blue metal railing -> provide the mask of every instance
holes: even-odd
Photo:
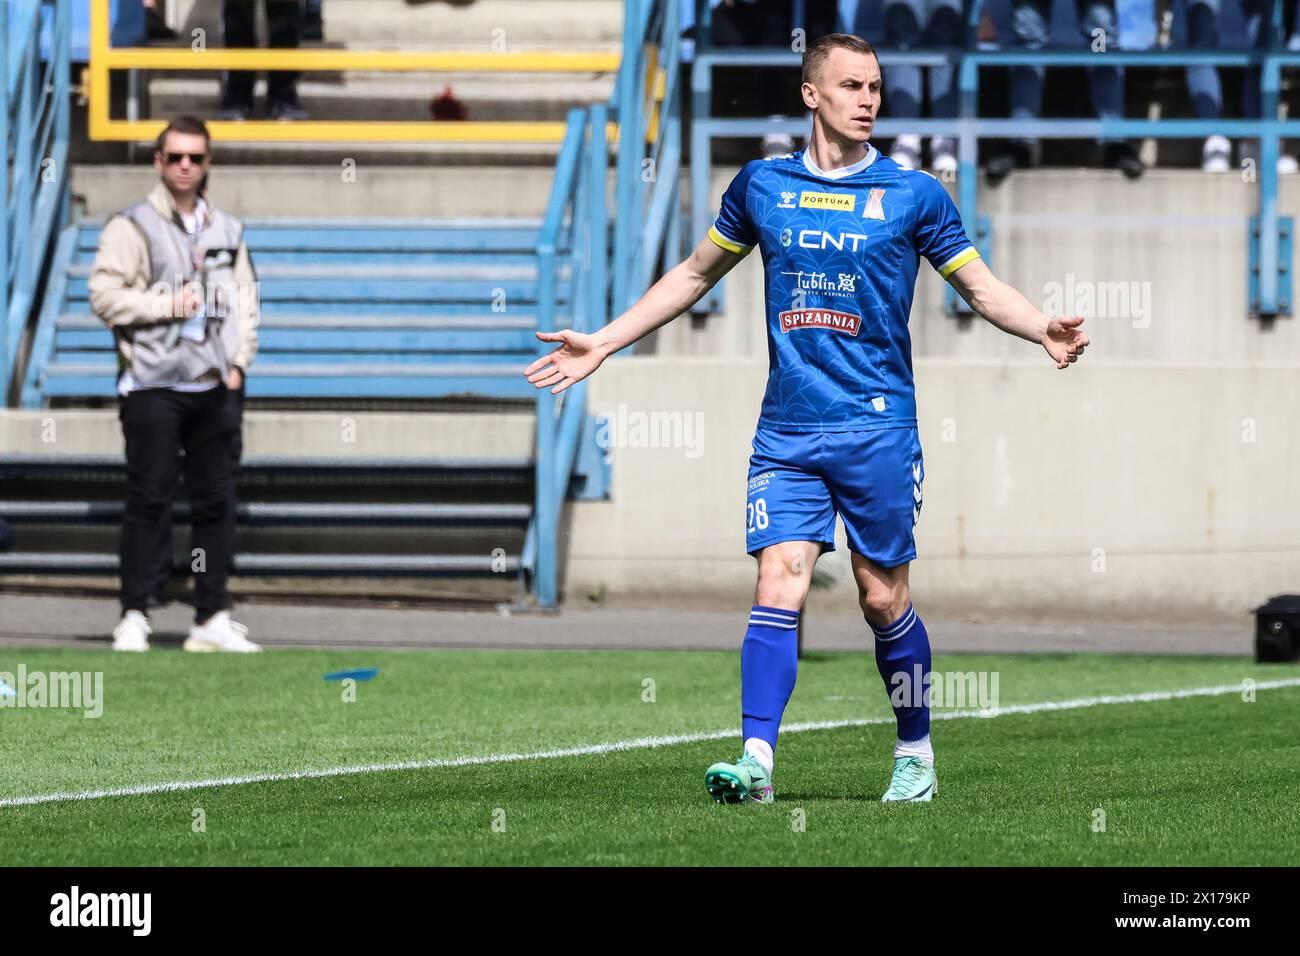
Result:
[[[4,151],[0,171],[0,210],[5,222],[0,241],[0,303],[5,311],[0,316],[0,404],[4,404],[17,370],[19,345],[27,319],[36,301],[40,275],[48,251],[67,218],[67,162],[69,145],[71,0],[27,0],[0,14],[0,138]],[[49,30],[51,56],[43,61],[40,56],[42,27]]]
[[[883,119],[875,124],[874,134],[886,139],[904,133],[953,136],[958,139],[958,204],[968,231],[983,256],[989,255],[990,225],[978,208],[977,152],[979,139],[1008,137],[1071,139],[1150,137],[1155,138],[1200,138],[1215,134],[1259,137],[1261,146],[1257,175],[1258,213],[1247,232],[1248,311],[1267,318],[1292,313],[1290,256],[1293,221],[1278,214],[1277,160],[1281,138],[1300,138],[1300,120],[1277,120],[1281,68],[1300,65],[1300,53],[1284,51],[1280,0],[1272,0],[1265,43],[1253,50],[1108,51],[1102,54],[1079,50],[976,50],[974,33],[982,0],[970,4],[966,48],[878,52],[881,65],[929,66],[951,64],[958,68],[959,114],[953,119]],[[988,119],[977,116],[981,68],[1030,65],[1067,66],[1167,67],[1205,65],[1260,68],[1262,120]],[[784,48],[714,50],[710,41],[711,16],[707,0],[696,0],[696,39],[691,81],[692,109],[691,229],[694,236],[703,236],[711,221],[710,184],[712,139],[755,137],[777,132],[797,136],[808,134],[808,119],[716,119],[711,116],[712,71],[719,67],[799,66],[801,56]],[[722,307],[720,285],[696,305],[698,312],[716,312]],[[949,309],[964,311],[968,307],[949,292]]]
[[[610,103],[571,112],[537,249],[539,276],[538,329],[554,330],[561,317],[555,292],[556,274],[566,272],[574,292],[568,325],[576,331],[593,332],[642,294],[663,256],[673,257],[680,249],[679,181],[681,168],[680,94],[677,81],[680,62],[679,13],[676,0],[628,0],[625,9],[623,56]],[[534,516],[525,541],[521,565],[530,575],[537,604],[548,608],[558,604],[558,533],[563,505],[575,477],[582,480],[582,496],[603,497],[606,481],[591,447],[595,432],[586,410],[587,384],[584,380],[557,396],[542,388],[537,395],[536,492]],[[607,200],[609,153],[607,134],[611,118],[618,126],[613,217]],[[539,343],[539,356],[553,350],[551,343]]]

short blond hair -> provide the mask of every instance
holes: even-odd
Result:
[[[802,61],[802,83],[815,83],[831,50],[836,48],[848,50],[855,53],[875,56],[876,52],[873,46],[867,41],[855,35],[840,33],[831,33],[818,38],[805,51]]]

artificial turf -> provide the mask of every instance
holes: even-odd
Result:
[[[934,722],[940,793],[930,805],[883,806],[894,733],[891,722],[788,734],[779,744],[775,805],[719,806],[705,795],[702,772],[709,763],[738,755],[737,737],[579,756],[278,781],[0,808],[0,839],[8,865],[473,864],[881,864],[1292,865],[1300,854],[1293,795],[1300,787],[1300,687],[1261,690],[1249,703],[1238,693]],[[188,655],[164,648],[141,654],[0,648],[0,672],[98,671],[104,675],[104,715],[88,720],[75,710],[0,708],[0,799],[358,765],[543,751],[655,736],[726,730],[738,724],[738,657],[735,653],[591,651],[272,651],[256,656]],[[1294,669],[1260,667],[1244,659],[1083,655],[936,656],[935,671],[997,672],[1001,707],[1296,677]],[[888,705],[870,654],[817,654],[805,659],[785,723],[888,717]],[[354,702],[322,674],[359,665],[380,668],[377,679],[356,685]]]

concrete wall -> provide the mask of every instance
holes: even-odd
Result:
[[[544,213],[554,169],[538,167],[510,168],[485,167],[421,169],[377,166],[366,162],[352,164],[353,178],[344,182],[342,163],[311,166],[223,166],[220,161],[224,145],[216,145],[216,162],[210,177],[210,196],[216,205],[244,218],[390,218],[394,219],[505,218],[540,218]],[[85,214],[105,217],[141,199],[159,180],[151,165],[75,166],[72,175],[72,191],[85,199]]]
[[[1178,617],[1243,613],[1273,593],[1300,590],[1300,363],[1140,363],[1093,359],[1060,373],[1029,349],[1017,361],[920,359],[916,371],[926,478],[913,585],[925,607],[970,613],[992,611]],[[722,358],[617,357],[591,380],[591,411],[609,413],[615,423],[610,500],[574,503],[569,512],[567,590],[570,601],[603,587],[610,595],[746,601],[753,583],[754,561],[744,553],[745,485],[750,444],[766,377],[766,361]],[[534,442],[531,416],[249,412],[245,425],[248,455],[289,454],[339,456],[528,455]],[[0,411],[0,453],[120,453],[122,434],[112,411]],[[822,557],[818,571],[839,582],[820,594],[851,614],[854,594],[840,527],[840,551]],[[53,421],[55,442],[43,441]]]
[[[494,413],[318,412],[247,411],[244,420],[244,448],[246,456],[305,456],[360,459],[403,457],[531,457],[535,441],[534,416],[526,413]],[[123,438],[116,411],[62,409],[32,411],[0,410],[0,455],[123,455]]]
[[[1300,590],[1300,363],[1239,364],[1118,362],[1092,359],[1063,373],[1030,354],[1015,361],[921,359],[917,364],[920,427],[927,473],[912,583],[928,607],[965,611],[1001,610],[1171,616],[1244,612],[1275,592]],[[614,447],[612,500],[577,503],[573,508],[567,590],[572,598],[603,587],[610,593],[743,595],[753,586],[754,561],[744,553],[745,484],[750,443],[766,375],[765,361],[637,357],[612,360],[592,379],[592,407],[634,424],[636,413],[680,412],[692,417],[693,429],[680,431],[677,448]],[[854,607],[841,527],[840,550],[821,559],[820,569],[840,578],[832,590]]]

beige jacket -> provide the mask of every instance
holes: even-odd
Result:
[[[118,216],[111,219],[103,228],[88,284],[89,300],[92,311],[113,330],[123,368],[131,368],[133,327],[159,323],[158,316],[170,316],[173,310],[171,289],[152,289],[152,268],[148,242],[138,227],[126,217]],[[257,352],[260,298],[257,293],[256,276],[246,244],[241,242],[234,266],[234,280],[250,292],[236,298],[235,319],[239,332],[239,346],[231,364],[248,369]],[[147,197],[149,204],[169,221],[179,221],[174,199],[164,184],[159,182]]]

